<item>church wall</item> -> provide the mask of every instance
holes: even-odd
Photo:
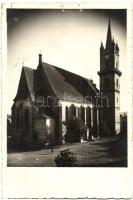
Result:
[[[50,108],[51,111],[50,111],[52,115],[53,120],[52,125],[53,127],[54,125],[54,144],[58,145],[61,144],[62,144],[62,118],[63,120],[62,115],[62,108],[60,104],[60,107],[57,101],[55,105],[52,103],[52,106]]]
[[[47,144],[45,143],[53,144],[54,142],[54,120],[52,119],[43,119],[39,118],[37,119],[33,119],[33,130],[36,142],[38,143],[38,145],[44,146]]]
[[[114,82],[115,84],[114,75],[110,74],[109,74],[105,76],[100,78],[100,83],[101,91],[103,91],[106,96],[106,93],[110,92],[108,91],[113,92],[114,88]]]
[[[14,113],[15,117],[15,121],[13,126],[14,128],[14,135],[15,141],[18,146],[29,147],[29,148],[39,144],[42,145],[44,145],[49,142],[52,143],[54,143],[55,135],[55,130],[54,128],[55,124],[53,119],[46,119],[34,118],[34,114],[35,116],[38,112],[38,110],[33,109],[30,103],[27,101],[26,101],[19,100],[15,102],[15,109]],[[28,115],[28,119],[26,119],[26,112]],[[27,123],[28,120],[28,125]],[[19,121],[19,125],[18,123]]]
[[[27,144],[31,144],[32,142],[32,112],[31,105],[27,102],[29,101],[19,100],[15,102],[14,119],[13,125],[14,129],[14,138],[17,145],[25,146]],[[25,119],[26,115],[24,114],[27,112],[28,121]]]
[[[120,109],[119,108],[115,108],[115,130],[117,134],[120,133]]]
[[[88,131],[90,131],[90,129],[93,129],[94,138],[95,137],[97,137],[97,122],[98,124],[97,115],[97,111],[93,112],[94,109],[92,104],[88,105],[89,104],[82,104],[74,102],[66,102],[61,101],[60,104],[60,109],[59,107],[60,113],[60,117],[58,123],[57,121],[57,125],[59,123],[58,131],[58,137],[59,137],[61,142],[63,143],[64,137],[67,132],[67,128],[68,127],[64,126],[63,122],[73,118],[74,117],[79,117],[85,124],[88,128]],[[94,126],[95,126],[95,130],[94,131]],[[94,121],[95,118],[95,123]]]
[[[115,96],[115,131],[118,135],[120,132],[120,92],[119,94],[120,90],[120,80],[118,75],[116,73],[115,78],[115,91],[116,89]]]

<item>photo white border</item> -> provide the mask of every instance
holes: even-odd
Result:
[[[2,4],[1,10],[2,12],[2,35],[1,39],[2,49],[2,61],[1,59],[2,67],[1,69],[2,79],[1,83],[2,85],[1,108],[2,112],[2,123],[1,121],[2,129],[2,133],[1,137],[2,141],[2,165],[1,169],[2,174],[1,183],[1,199],[14,198],[12,199],[29,198],[51,198],[53,197],[62,199],[66,197],[71,199],[74,198],[115,198],[113,199],[122,198],[133,198],[132,179],[133,175],[132,142],[133,137],[132,126],[133,122],[132,111],[132,94],[133,88],[132,84],[133,66],[133,20],[132,13],[133,4],[128,1],[101,1],[79,2],[75,3],[43,3],[45,2],[37,3],[14,3]],[[6,79],[6,73],[7,59],[6,61],[7,54],[7,50],[6,48],[7,44],[6,31],[7,33],[6,24],[6,8],[39,8],[43,9],[50,8],[54,9],[58,8],[63,9],[106,9],[127,9],[127,68],[130,72],[129,83],[129,95],[127,98],[127,102],[129,106],[128,111],[128,167],[126,168],[113,167],[95,168],[90,167],[74,168],[64,168],[42,167],[7,167],[7,145],[6,122],[6,99],[7,95],[6,92],[6,88],[9,84]]]

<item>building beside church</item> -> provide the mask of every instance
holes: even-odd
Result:
[[[120,82],[119,78],[121,74],[119,70],[119,49],[118,44],[114,42],[111,33],[111,26],[109,21],[106,44],[105,48],[101,42],[100,51],[100,70],[98,73],[100,77],[100,92],[97,88],[93,81],[49,64],[42,61],[42,55],[39,53],[39,62],[36,70],[23,66],[16,96],[12,108],[12,126],[14,130],[13,135],[14,135],[15,143],[21,146],[33,146],[37,143],[44,145],[48,142],[55,144],[61,144],[65,142],[65,136],[67,131],[67,127],[64,123],[71,119],[78,118],[86,125],[88,131],[87,134],[89,134],[90,130],[93,130],[93,137],[98,137],[106,128],[105,135],[113,135],[120,132]]]

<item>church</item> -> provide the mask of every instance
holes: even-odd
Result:
[[[81,120],[87,128],[86,135],[82,140],[89,140],[90,131],[94,138],[102,136],[113,136],[120,133],[120,79],[121,73],[119,70],[119,47],[112,37],[110,20],[109,20],[106,42],[105,48],[102,42],[100,48],[100,69],[98,73],[100,80],[100,91],[96,86],[91,79],[84,78],[78,75],[57,67],[44,62],[41,54],[39,54],[39,59],[37,68],[33,69],[23,65],[17,92],[12,107],[12,119],[13,135],[15,142],[18,146],[35,146],[37,143],[44,147],[47,143],[51,143],[54,145],[60,145],[66,142],[65,137],[67,130],[66,122],[72,119],[76,119],[77,118]]]

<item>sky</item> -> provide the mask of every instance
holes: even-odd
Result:
[[[21,71],[23,65],[29,67],[36,69],[38,64],[38,55],[41,51],[43,57],[43,61],[67,70],[93,80],[99,89],[99,77],[97,74],[100,68],[100,50],[99,52],[101,40],[105,46],[109,17],[111,22],[112,36],[114,36],[114,40],[117,41],[120,49],[119,67],[122,74],[120,81],[120,108],[121,112],[127,111],[126,98],[128,90],[128,77],[126,71],[127,60],[126,43],[126,10],[119,9],[109,9],[111,10],[103,9],[78,9],[74,10],[66,9],[65,10],[57,9],[8,9],[7,12],[7,77],[8,81],[7,94],[7,113],[10,114],[13,101],[17,92]]]

